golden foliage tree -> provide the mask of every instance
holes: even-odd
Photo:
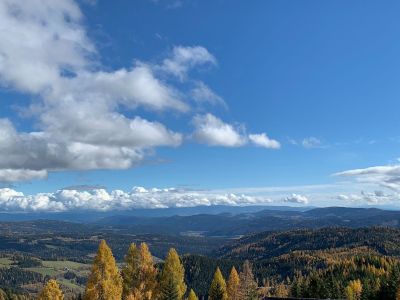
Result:
[[[287,286],[283,283],[281,283],[277,285],[275,291],[275,297],[284,298],[288,296],[289,294],[289,290]]]
[[[125,257],[125,264],[122,270],[123,286],[123,297],[124,299],[131,295],[133,290],[138,286],[139,278],[138,279],[139,261],[139,252],[135,244],[136,243],[132,243],[129,248],[127,253]]]
[[[198,298],[194,291],[192,290],[194,289],[191,289],[188,296],[187,300],[198,300]]]
[[[171,248],[168,253],[164,263],[160,278],[160,299],[165,300],[174,299],[176,294],[176,299],[181,300],[185,294],[187,289],[186,285],[184,281],[184,268],[181,262],[178,254],[175,249]]]
[[[239,295],[240,281],[239,276],[237,272],[235,267],[232,267],[228,280],[227,285],[227,290],[228,300],[239,300]]]
[[[38,297],[38,300],[63,300],[64,296],[56,280],[52,279],[46,283],[46,284],[40,293]]]
[[[122,295],[122,279],[111,250],[103,239],[100,243],[96,257],[95,257],[91,272],[88,279],[84,299],[87,300],[120,300]]]
[[[346,298],[348,300],[359,300],[361,299],[362,289],[362,285],[361,281],[357,279],[358,280],[354,280],[350,281],[348,285],[345,290]]]
[[[220,270],[218,266],[217,268],[213,278],[209,291],[208,299],[211,300],[227,300],[228,297],[226,283]]]
[[[239,296],[241,300],[253,300],[258,299],[257,288],[258,286],[254,278],[253,272],[252,271],[252,267],[249,261],[247,260],[243,263],[243,267],[242,271],[239,276],[240,280]]]
[[[125,258],[125,265],[122,271],[123,281],[123,298],[125,299],[129,295],[139,300],[148,300],[156,298],[157,288],[157,270],[154,266],[153,258],[146,243],[141,243],[139,250],[134,243],[133,245],[132,243]]]

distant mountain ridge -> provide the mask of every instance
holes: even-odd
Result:
[[[250,213],[234,214],[225,213],[213,215],[205,214],[201,214],[190,216],[181,216],[161,217],[151,218],[147,217],[115,216],[104,218],[94,223],[98,225],[113,227],[121,229],[124,228],[132,231],[153,233],[160,232],[172,234],[184,234],[188,232],[201,232],[201,234],[208,236],[238,236],[265,231],[277,231],[304,228],[318,228],[335,226],[356,228],[360,227],[381,226],[399,227],[400,223],[400,211],[390,211],[373,208],[357,208],[330,207],[326,208],[315,208],[304,211],[288,210],[274,210],[266,209]]]
[[[292,211],[304,211],[314,208],[312,207],[271,206],[260,205],[244,206],[211,205],[211,206],[180,207],[162,208],[144,208],[121,211],[109,211],[103,212],[79,210],[80,211],[58,212],[0,212],[0,221],[28,221],[44,219],[49,220],[65,221],[86,223],[89,222],[94,222],[101,219],[109,217],[118,216],[158,217],[189,216],[200,214],[208,214],[212,215],[224,213],[236,214],[249,213],[253,213],[267,209],[269,210]]]
[[[338,207],[316,208],[270,207],[260,206],[240,207],[219,206],[215,207],[180,208],[161,210],[139,210],[123,212],[109,212],[105,213],[93,212],[46,214],[0,214],[0,221],[6,221],[33,220],[42,219],[84,223],[94,227],[118,230],[136,234],[166,234],[196,236],[235,237],[266,231],[277,231],[306,228],[339,227],[346,227],[355,228],[377,226],[400,227],[400,211],[383,210],[375,208],[352,208]]]

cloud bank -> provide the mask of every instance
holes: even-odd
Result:
[[[11,212],[48,212],[81,210],[102,211],[122,210],[140,208],[153,208],[186,207],[220,205],[241,206],[248,205],[265,204],[271,202],[268,198],[229,193],[219,193],[185,190],[173,188],[161,189],[146,189],[142,187],[135,187],[129,192],[125,192],[121,190],[114,190],[110,192],[101,188],[87,190],[73,189],[67,189],[59,190],[53,193],[41,193],[34,195],[26,195],[13,189],[7,188],[0,189],[0,210]]]

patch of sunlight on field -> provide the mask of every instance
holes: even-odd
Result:
[[[42,267],[34,267],[30,268],[24,268],[24,270],[26,270],[38,273],[44,275],[42,276],[46,276],[47,275],[52,277],[55,276],[59,275],[61,273],[56,270],[50,268]]]
[[[61,276],[68,271],[72,271],[78,275],[83,276],[88,274],[90,270],[90,265],[75,262],[71,261],[42,261],[42,267],[25,268],[28,270],[42,274],[44,276],[48,275],[52,277]]]
[[[0,268],[5,268],[6,266],[6,268],[10,267],[10,266],[13,262],[14,261],[7,257],[3,257],[1,258],[0,259]]]
[[[57,278],[58,283],[59,283],[64,286],[73,290],[75,290],[79,292],[83,292],[84,291],[84,287],[81,286],[64,278]]]

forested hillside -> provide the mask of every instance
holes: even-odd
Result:
[[[335,227],[314,230],[304,229],[280,232],[268,232],[256,234],[244,237],[228,244],[219,249],[217,255],[224,258],[237,259],[244,259],[257,260],[275,257],[295,251],[310,250],[323,250],[337,248],[344,248],[351,249],[361,247],[366,247],[380,254],[394,256],[400,255],[400,229],[376,227],[355,229]]]

